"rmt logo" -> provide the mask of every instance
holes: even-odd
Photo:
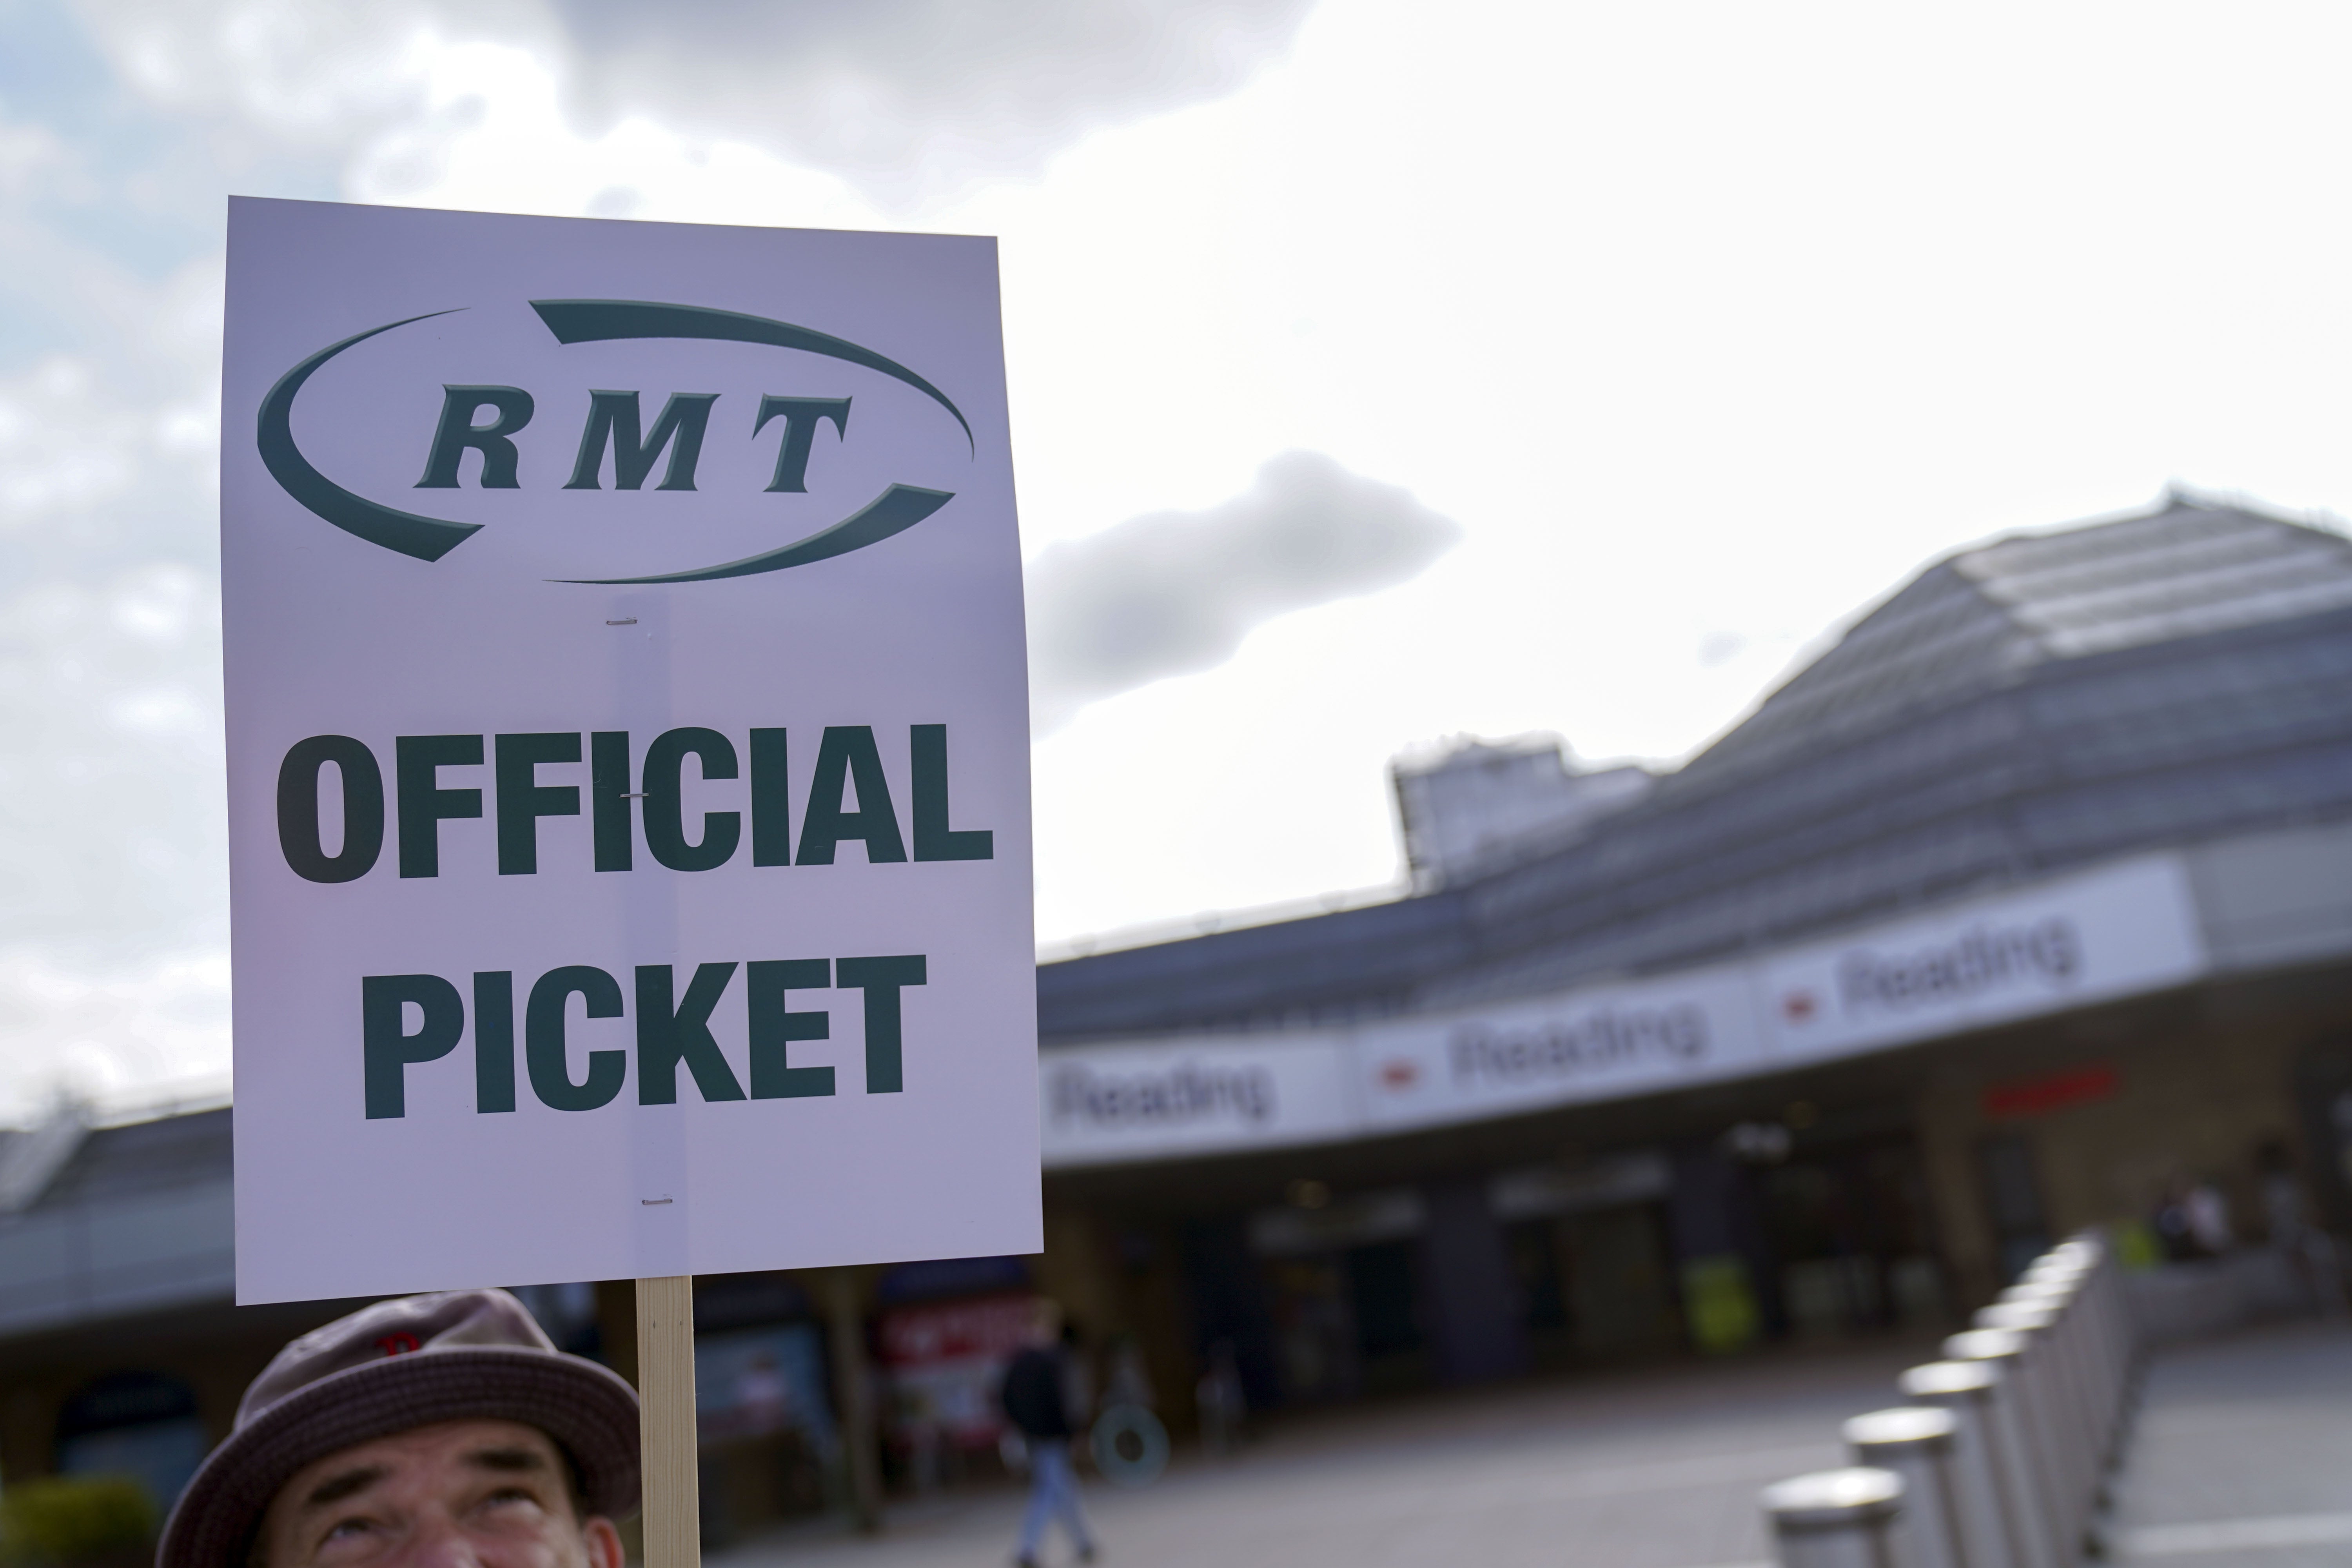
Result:
[[[904,364],[856,343],[785,321],[703,307],[646,300],[531,300],[531,309],[561,345],[635,340],[689,340],[758,344],[821,356],[881,374],[920,394],[953,419],[969,454],[977,454],[970,421],[942,390]],[[387,323],[330,345],[285,373],[263,401],[257,422],[257,447],[268,473],[289,496],[320,518],[361,539],[425,563],[436,563],[483,526],[414,513],[379,503],[334,483],[304,456],[292,436],[294,402],[310,377],[338,354],[383,333],[452,312],[439,311]],[[671,392],[648,429],[641,390],[592,390],[565,490],[602,489],[641,490],[659,466],[659,491],[693,491],[720,393]],[[520,489],[520,437],[539,413],[533,394],[512,384],[447,384],[417,490],[461,490],[468,469],[481,489]],[[828,559],[882,541],[919,523],[954,499],[954,491],[893,483],[858,512],[783,546],[734,561],[654,575],[560,580],[608,584],[680,583],[757,574]],[[830,426],[835,444],[847,440],[853,398],[762,394],[749,421],[748,438],[776,440],[766,491],[804,495],[820,433]]]
[[[608,460],[616,489],[640,490],[665,448],[669,458],[658,489],[691,491],[718,393],[671,394],[649,432],[644,431],[639,391],[594,390],[566,489],[599,489]],[[449,385],[419,489],[459,489],[462,458],[469,449],[480,454],[478,483],[484,489],[519,489],[519,454],[513,437],[533,419],[536,402],[528,391],[514,386]],[[845,438],[852,400],[769,395],[762,396],[751,435],[756,438],[775,419],[784,421],[769,492],[806,493],[806,475],[817,428],[827,422]],[[485,408],[494,416],[487,424],[476,422]]]

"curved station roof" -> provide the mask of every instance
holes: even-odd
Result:
[[[1765,1017],[1750,1071],[1770,1070],[1801,998],[1773,977],[1811,946],[1871,937],[1927,955],[2054,920],[2109,921],[2107,963],[2157,965],[2124,989],[2158,989],[2208,971],[2215,934],[2181,850],[2248,835],[2352,822],[2352,541],[2304,523],[2176,491],[2151,512],[1973,546],[1929,566],[1862,618],[1709,749],[1604,813],[1586,814],[1505,859],[1388,903],[1049,963],[1038,972],[1050,1161],[1056,1163],[1055,1064],[1087,1061],[1098,1081],[1123,1059],[1160,1061],[1163,1077],[1217,1041],[1269,1047],[1338,1043],[1360,1085],[1406,1070],[1375,1035],[1518,1017],[1557,1042],[1628,987],[1736,983]],[[1141,1090],[1143,1110],[1105,1089],[1114,1121],[1177,1100],[1211,1122],[1226,1104],[1194,1079]],[[1954,1032],[1994,1015],[1967,1008],[1934,1022],[1932,1007],[1881,1040]],[[1636,1072],[1608,1090],[1591,1076],[1591,1094],[1673,1087]],[[1987,949],[1952,961],[1979,970],[2010,962]],[[1113,1157],[1079,1139],[1059,1159]],[[2125,930],[2133,918],[2181,930]]]

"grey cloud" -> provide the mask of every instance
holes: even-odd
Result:
[[[554,0],[572,63],[575,101],[599,120],[639,108],[666,121],[758,137],[801,160],[840,172],[881,198],[905,202],[989,174],[1028,174],[1084,132],[1230,92],[1287,47],[1312,0],[805,0],[788,5],[759,0],[707,0],[693,5],[648,6],[636,0]]]
[[[269,0],[80,0],[97,35],[129,79],[174,107],[204,109],[283,136],[345,144],[415,119],[414,86],[400,71],[401,47],[421,30],[529,46],[558,64],[570,109],[592,130],[635,111],[690,132],[746,140],[846,177],[875,199],[903,207],[992,176],[1029,174],[1087,132],[1229,93],[1286,48],[1314,0],[397,0],[318,8]]]
[[[1325,455],[1295,450],[1268,461],[1250,490],[1203,511],[1151,513],[1042,552],[1028,569],[1034,728],[1040,735],[1060,726],[1086,704],[1161,679],[1210,669],[1230,658],[1251,628],[1283,614],[1402,584],[1420,573],[1458,541],[1461,529],[1403,489],[1351,473]]]
[[[269,0],[75,0],[72,8],[120,83],[152,108],[196,121],[178,128],[184,139],[197,142],[218,168],[272,174],[272,154],[293,150],[307,159],[337,159],[364,139],[420,112],[422,85],[406,47],[439,24],[431,0],[366,0],[352,5],[312,5]],[[464,35],[523,42],[546,16],[533,0],[484,0]]]

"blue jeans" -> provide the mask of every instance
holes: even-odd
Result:
[[[1083,1552],[1092,1551],[1092,1540],[1079,1506],[1077,1486],[1070,1458],[1070,1441],[1066,1438],[1029,1438],[1028,1445],[1034,1482],[1018,1546],[1019,1558],[1035,1559],[1050,1521],[1058,1517],[1073,1543]]]

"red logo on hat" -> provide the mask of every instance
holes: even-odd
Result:
[[[380,1338],[375,1342],[383,1350],[387,1359],[404,1353],[415,1353],[421,1350],[421,1342],[415,1335],[404,1331],[388,1334]]]
[[[1818,1010],[1819,1003],[1814,994],[1806,990],[1796,990],[1785,994],[1782,1002],[1783,1014],[1790,1024],[1803,1024],[1811,1021]]]

